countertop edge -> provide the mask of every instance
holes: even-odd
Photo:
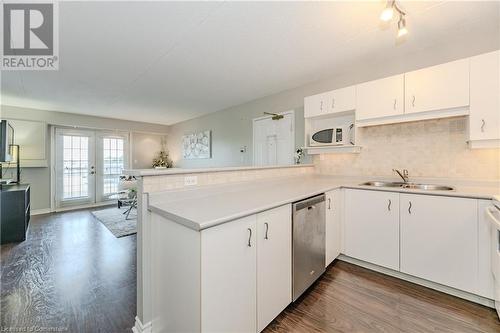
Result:
[[[171,169],[134,169],[124,170],[123,173],[128,175],[137,177],[150,176],[173,175],[183,174],[204,173],[226,172],[237,171],[266,170],[264,169],[278,169],[311,167],[315,168],[313,164],[298,164],[294,165],[282,165],[268,166],[264,166],[232,167],[210,168],[186,169],[178,168],[180,169]]]

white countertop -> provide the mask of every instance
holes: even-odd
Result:
[[[261,170],[265,169],[288,168],[313,167],[315,166],[312,164],[300,164],[296,165],[289,165],[257,166],[230,167],[208,168],[194,168],[190,169],[186,168],[182,168],[148,169],[134,169],[124,170],[122,173],[131,176],[139,177],[148,176],[171,175],[179,174],[206,173],[235,171]]]
[[[341,178],[332,176],[312,175],[301,175],[268,180],[270,179],[248,182],[243,182],[220,185],[215,185],[168,191],[149,194],[148,209],[168,219],[198,231],[233,220],[297,201],[341,187],[348,188],[419,194],[462,197],[481,199],[493,199],[500,194],[500,188],[498,182],[493,185],[478,182],[474,185],[452,184],[448,181],[437,183],[455,187],[454,191],[433,191],[393,188],[378,188],[358,185],[370,179]]]

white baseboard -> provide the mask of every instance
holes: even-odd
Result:
[[[135,320],[135,324],[132,330],[135,333],[152,333],[152,326],[151,322],[145,323],[147,324],[142,324],[142,323],[138,317],[136,315]]]
[[[56,212],[62,212],[66,211],[75,210],[81,209],[98,207],[112,205],[116,205],[116,201],[107,201],[105,202],[90,204],[74,206],[70,206],[57,208],[53,211]]]
[[[401,279],[407,281],[457,297],[476,303],[492,308],[495,307],[494,301],[490,299],[463,291],[446,286],[426,280],[416,277],[397,271],[383,267],[360,260],[342,254],[336,259],[356,265],[381,273]]]
[[[30,213],[31,216],[45,214],[51,213],[51,209],[49,208],[45,208],[43,209],[39,209],[31,210]]]

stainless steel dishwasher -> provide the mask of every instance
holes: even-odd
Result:
[[[317,278],[325,271],[325,195],[321,194],[293,204],[293,246],[292,250],[293,256],[293,301],[296,301],[305,290],[312,285]]]

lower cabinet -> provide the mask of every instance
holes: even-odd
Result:
[[[291,205],[287,205],[201,231],[201,332],[257,332],[263,330],[291,301],[292,280],[291,271]]]
[[[401,194],[401,271],[405,273],[448,286],[473,293],[477,293],[478,247],[477,200],[473,199],[457,198],[438,196]]]
[[[325,216],[326,220],[325,231],[325,247],[326,251],[325,258],[325,267],[329,265],[340,254],[341,246],[341,221],[342,193],[340,189],[331,191],[325,193],[326,204],[325,206],[326,212]]]
[[[345,201],[344,246],[345,254],[354,258],[362,260],[399,271],[399,194],[391,192],[363,190],[355,190],[347,189],[345,192]]]
[[[257,328],[260,333],[275,317],[285,309],[292,299],[292,262],[291,253],[292,245],[291,236],[292,232],[291,223],[291,206],[287,205],[257,214],[257,233],[256,237],[257,247]]]
[[[256,278],[257,255],[256,226],[256,216],[252,215],[241,219],[203,230],[201,234],[201,332],[256,332],[257,287]]]

